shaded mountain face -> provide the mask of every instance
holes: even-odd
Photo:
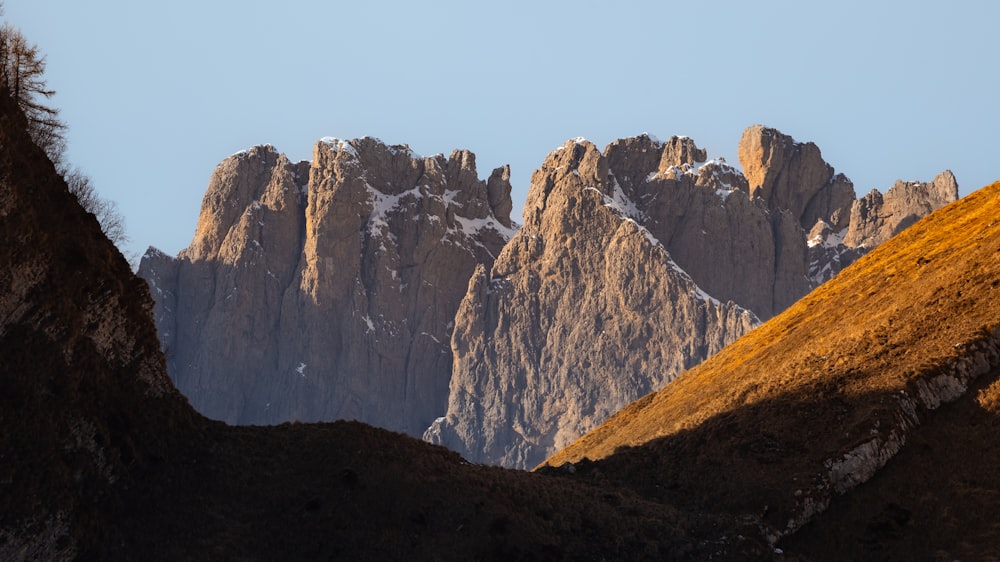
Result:
[[[685,136],[661,142],[646,135],[612,142],[602,153],[586,140],[570,141],[552,153],[534,175],[524,212],[524,225],[499,256],[491,271],[478,271],[457,314],[452,348],[455,357],[447,412],[425,432],[424,439],[450,447],[471,460],[529,469],[607,418],[624,405],[665,384],[791,304],[870,249],[912,223],[912,216],[923,216],[957,197],[957,186],[949,171],[930,184],[915,182],[855,201],[852,183],[822,160],[818,147],[810,143],[801,144],[775,130],[754,125],[745,131],[738,150],[747,175],[721,161],[706,161],[706,152]]]
[[[917,218],[957,197],[957,185],[949,171],[930,183],[910,182],[856,201],[852,183],[823,160],[818,148],[760,125],[745,131],[738,149],[746,173],[707,156],[689,137],[672,137],[663,143],[647,135],[615,141],[602,153],[585,140],[571,141],[550,155],[533,177],[519,234],[511,223],[509,169],[499,168],[486,181],[477,178],[474,155],[466,151],[424,159],[373,139],[318,142],[311,163],[292,163],[270,147],[258,147],[230,157],[213,173],[193,243],[175,259],[150,249],[139,267],[156,300],[156,320],[173,380],[201,413],[233,424],[263,424],[294,420],[357,419],[441,443],[476,461],[529,469],[646,392],[657,389],[789,305]]]
[[[221,162],[212,177],[192,244],[175,259],[153,250],[144,257],[138,273],[148,280],[157,301],[156,318],[172,378],[199,411],[213,418],[239,424],[262,424],[293,420],[355,419],[418,435],[445,407],[451,364],[449,344],[454,314],[476,264],[490,265],[512,233],[509,168],[498,168],[486,181],[477,178],[474,154],[457,150],[449,157],[418,158],[404,146],[386,146],[374,138],[347,141],[327,139],[316,144],[312,162],[293,163],[270,147],[256,147]]]
[[[708,509],[727,514],[773,544],[798,533],[788,544],[822,557],[822,548],[845,540],[865,558],[864,541],[876,541],[889,558],[905,558],[915,551],[892,538],[900,534],[921,542],[921,528],[942,539],[942,558],[977,558],[986,553],[984,543],[962,544],[957,521],[933,532],[934,516],[952,517],[950,490],[959,491],[962,505],[976,505],[975,495],[996,498],[1000,480],[986,477],[972,444],[995,433],[995,384],[1000,371],[1000,301],[995,294],[1000,283],[1000,224],[995,219],[1000,203],[1000,182],[944,208],[891,239],[781,314],[660,390],[630,405],[593,431],[545,462],[552,467],[573,463],[576,475],[614,474],[643,494],[694,510]],[[951,485],[938,489],[917,478],[921,468],[938,461],[954,464],[954,474],[968,474],[970,488]],[[886,496],[907,480],[915,487],[895,501]],[[995,536],[987,526],[971,524],[977,539]],[[928,474],[941,483],[949,477],[937,467]],[[868,511],[868,501],[869,497],[880,509]],[[832,505],[831,516],[815,517]],[[946,460],[947,450],[960,455]],[[955,419],[973,420],[967,426]]]
[[[785,549],[807,559],[822,560],[830,551],[852,560],[878,559],[913,560],[930,558],[960,560],[995,560],[1000,533],[996,523],[1000,505],[1000,475],[996,469],[1000,462],[1000,372],[994,369],[977,380],[956,402],[927,417],[922,426],[910,434],[906,446],[872,479],[850,493],[833,499],[828,509],[781,544]]]

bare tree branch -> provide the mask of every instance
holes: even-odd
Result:
[[[67,183],[70,192],[74,194],[81,205],[85,210],[95,215],[99,222],[104,233],[116,246],[121,247],[129,241],[126,231],[124,218],[120,212],[116,202],[101,197],[96,191],[90,178],[77,168],[64,170],[63,175]]]

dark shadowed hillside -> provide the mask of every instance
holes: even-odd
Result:
[[[133,276],[125,260],[104,236],[96,219],[82,210],[50,162],[25,133],[26,122],[4,92],[0,97],[0,326],[0,518],[0,558],[51,559],[100,554],[100,547],[122,541],[117,524],[129,517],[135,501],[146,501],[158,493],[143,484],[150,478],[161,478],[164,466],[181,467],[192,461],[188,452],[200,446],[203,429],[181,395],[171,386],[149,317],[152,303],[142,281]],[[131,499],[121,495],[131,489]]]
[[[853,492],[832,502],[830,509],[786,542],[786,548],[809,558],[822,558],[827,552],[839,552],[852,559],[917,559],[1000,560],[1000,473],[996,470],[1000,463],[1000,374],[995,370],[982,378],[956,403],[937,412],[921,431],[916,432],[898,456],[870,481]]]

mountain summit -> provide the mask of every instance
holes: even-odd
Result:
[[[758,124],[745,130],[738,149],[745,173],[721,160],[713,160],[687,136],[661,141],[647,135],[617,140],[602,152],[582,138],[570,141],[550,154],[533,176],[519,232],[511,221],[510,170],[502,167],[480,180],[471,151],[424,158],[372,138],[319,141],[310,162],[293,163],[269,146],[256,147],[225,159],[212,175],[192,244],[174,259],[151,248],[139,267],[156,301],[156,320],[172,379],[201,413],[234,424],[356,419],[444,444],[474,461],[530,468],[648,391],[655,390],[784,309],[881,242],[957,196],[957,183],[948,171],[930,183],[910,182],[856,200],[852,183],[823,160],[818,148]]]
[[[653,192],[667,192],[730,216],[737,222],[749,210],[755,220],[763,216],[744,193],[724,182],[739,173],[724,164],[708,164],[693,174],[693,158],[705,156],[690,140],[673,139],[664,145],[646,136],[614,143],[603,156],[591,142],[571,140],[551,154],[534,176],[524,214],[525,224],[501,254],[490,272],[480,267],[458,312],[452,346],[455,360],[448,414],[427,430],[424,438],[449,447],[471,460],[520,467],[532,467],[634,399],[669,382],[677,374],[723,348],[757,324],[757,316],[731,302],[723,303],[707,295],[675,261],[658,236],[673,234],[643,226],[657,221],[649,218]]]

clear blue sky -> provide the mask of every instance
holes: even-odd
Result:
[[[681,133],[735,165],[737,143],[744,128],[758,122],[819,146],[826,160],[853,180],[858,194],[889,188],[896,179],[929,180],[946,167],[955,171],[963,195],[1000,178],[1000,41],[995,40],[1000,4],[992,1],[912,2],[667,2],[513,1],[349,2],[178,0],[173,2],[37,0],[6,0],[4,15],[47,55],[49,84],[68,127],[69,159],[90,175],[101,194],[117,201],[127,221],[133,252],[152,245],[172,254],[189,245],[210,173],[223,158],[252,145],[271,144],[294,159],[308,159],[318,138],[375,136],[428,155],[465,147],[477,153],[480,177],[503,163],[512,164],[516,218],[525,199],[530,175],[549,152],[568,138],[584,135],[602,147],[612,140],[646,131],[662,138]]]

